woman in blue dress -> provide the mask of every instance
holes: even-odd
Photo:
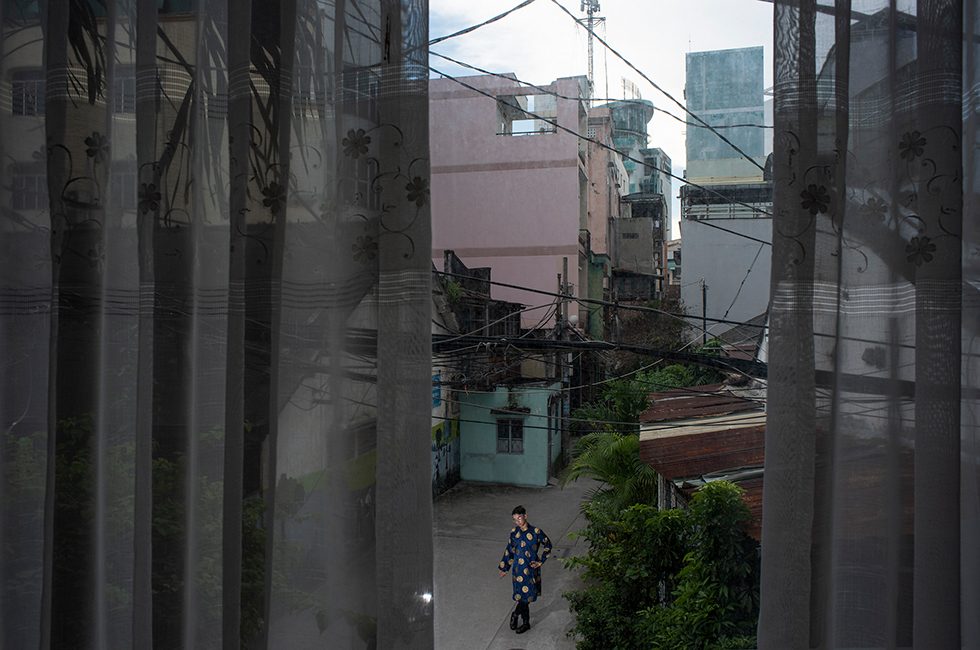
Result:
[[[500,577],[505,576],[509,570],[512,576],[513,598],[517,603],[516,607],[510,618],[510,627],[520,635],[530,629],[529,618],[529,603],[534,601],[542,594],[541,566],[547,559],[552,550],[551,541],[542,529],[529,525],[525,508],[519,505],[512,510],[512,518],[515,525],[510,534],[506,548],[498,567]],[[518,625],[518,617],[523,618],[523,623]]]

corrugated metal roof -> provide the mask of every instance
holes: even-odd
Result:
[[[704,482],[721,478],[732,480],[743,488],[745,502],[752,516],[748,532],[757,539],[761,539],[761,528],[764,451],[766,416],[761,400],[749,398],[760,396],[757,389],[743,389],[714,385],[668,391],[651,395],[653,405],[640,417],[640,457],[660,474],[676,483],[684,493],[690,495]]]
[[[704,416],[739,412],[759,409],[762,403],[752,397],[758,392],[749,389],[729,388],[719,384],[678,389],[650,394],[651,406],[641,414],[639,420],[641,424],[656,422],[672,421]]]
[[[766,422],[766,415],[764,411],[757,410],[749,412],[733,413],[709,417],[700,417],[645,425],[641,423],[640,432],[640,441],[651,440],[659,438],[682,436],[696,436],[701,434],[747,428],[764,427]]]

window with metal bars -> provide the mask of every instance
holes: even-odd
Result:
[[[497,453],[523,454],[523,443],[524,439],[523,420],[514,418],[497,419]]]
[[[36,116],[43,115],[45,111],[45,79],[44,72],[39,69],[33,69],[13,72],[11,87],[12,91],[12,114],[22,116]]]

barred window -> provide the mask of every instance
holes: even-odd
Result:
[[[42,69],[22,70],[13,73],[12,82],[12,115],[28,116],[43,115],[45,111],[45,78]]]
[[[46,174],[42,171],[32,171],[15,168],[12,175],[12,209],[17,210],[43,210],[48,208],[48,196]]]
[[[131,165],[119,166],[114,165],[111,177],[111,206],[118,210],[135,210],[137,206],[137,173],[135,164]]]
[[[523,420],[519,419],[508,419],[497,419],[497,453],[523,454]]]
[[[136,86],[135,71],[133,67],[127,66],[119,69],[115,72],[112,83],[113,112],[118,113],[135,113],[136,103]]]

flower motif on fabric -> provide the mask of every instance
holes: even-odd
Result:
[[[286,200],[286,188],[273,181],[272,183],[262,189],[262,192],[265,197],[262,202],[264,207],[269,208],[273,215],[277,215]]]
[[[937,249],[936,244],[931,241],[926,235],[921,237],[913,237],[906,246],[907,260],[919,266],[932,260]]]
[[[415,176],[405,187],[408,193],[407,196],[408,201],[413,202],[419,207],[423,206],[427,203],[430,193],[428,181],[419,176]]]
[[[109,157],[109,139],[105,136],[94,130],[91,136],[85,138],[84,142],[87,147],[86,152],[87,156],[94,159],[98,163],[102,163]]]
[[[900,157],[911,162],[924,153],[924,148],[927,142],[918,130],[904,133],[899,144]]]
[[[103,248],[100,244],[94,248],[90,248],[87,252],[86,256],[90,267],[95,268],[99,267],[104,261],[105,256],[104,253]]]
[[[813,215],[827,212],[830,201],[830,197],[825,186],[821,185],[809,184],[807,188],[801,192],[801,206]]]
[[[347,132],[347,137],[343,138],[342,143],[344,150],[344,154],[355,159],[368,153],[368,146],[371,142],[371,137],[367,135],[363,128],[355,130],[352,129]]]
[[[888,208],[887,204],[883,201],[875,197],[870,197],[866,203],[862,204],[860,209],[862,213],[871,218],[879,220],[884,220],[887,214]]]
[[[355,261],[364,262],[372,260],[378,255],[378,243],[372,236],[358,236],[356,242],[352,245],[353,257]]]
[[[139,190],[139,209],[141,213],[145,214],[151,211],[155,211],[159,208],[159,204],[162,198],[161,194],[154,183],[141,183]]]

